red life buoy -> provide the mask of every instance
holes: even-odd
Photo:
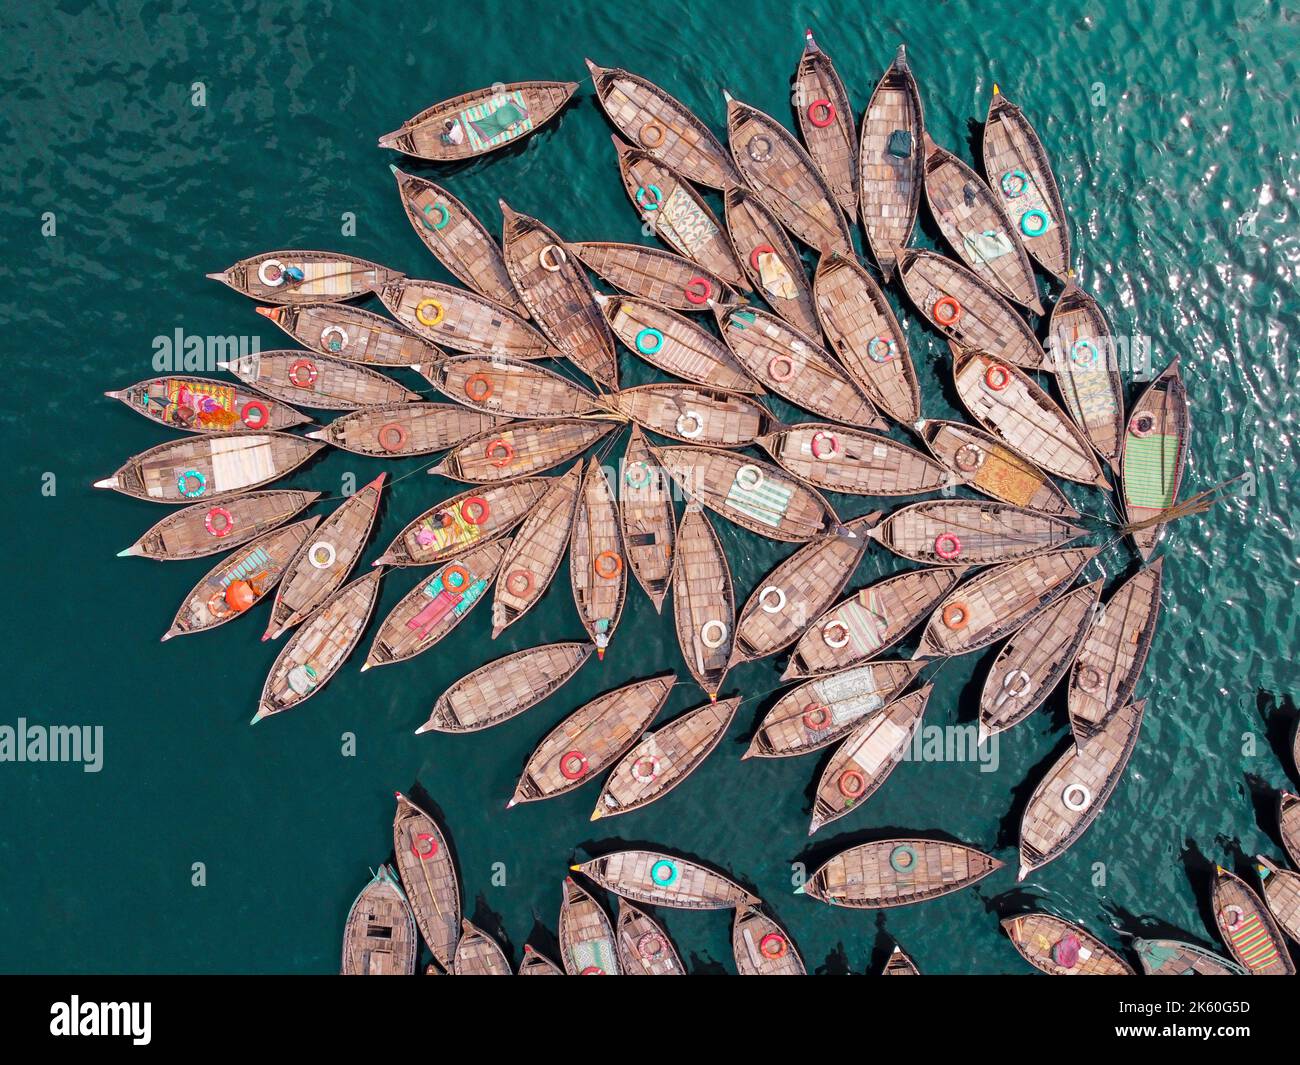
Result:
[[[377,432],[377,440],[381,447],[392,454],[403,450],[408,438],[407,429],[395,422],[390,422],[381,426]]]
[[[806,113],[812,125],[817,128],[824,128],[830,125],[834,120],[836,112],[834,105],[827,99],[814,100],[809,106]],[[822,118],[818,118],[818,112],[822,112]]]
[[[474,373],[467,378],[464,388],[467,397],[473,401],[478,402],[486,401],[494,392],[493,382],[485,375],[481,373]]]
[[[571,750],[560,757],[560,773],[568,780],[576,780],[581,778],[586,774],[588,767],[588,761],[585,755],[577,750]]]
[[[697,275],[689,281],[684,289],[685,298],[694,305],[705,305],[711,297],[713,290],[712,283],[706,278]]]
[[[962,314],[962,308],[959,302],[952,296],[943,296],[935,302],[932,308],[932,314],[936,322],[940,325],[950,327],[956,323]]]
[[[866,782],[863,774],[855,770],[850,769],[843,772],[838,779],[838,788],[842,795],[852,800],[863,794],[866,789]]]
[[[767,959],[775,960],[784,957],[788,950],[788,943],[784,936],[777,933],[769,933],[760,939],[759,946],[760,953]]]
[[[944,560],[950,560],[959,556],[962,546],[960,539],[954,534],[950,532],[945,532],[936,537],[934,544],[935,553]]]
[[[462,517],[469,525],[481,526],[486,522],[491,512],[490,506],[485,498],[478,496],[471,496],[462,501],[460,505],[460,512]],[[478,508],[476,514],[470,508]]]
[[[444,590],[456,594],[463,594],[471,582],[471,576],[466,568],[458,564],[453,564],[446,567],[441,573],[440,577]],[[454,575],[458,580],[453,584],[450,579]]]
[[[621,556],[617,553],[609,550],[605,550],[599,553],[593,561],[593,568],[596,575],[604,579],[614,579],[622,572],[623,564]],[[612,568],[602,565],[602,560],[607,560],[612,564]]]
[[[989,389],[995,391],[1003,391],[1011,381],[1011,373],[1007,368],[999,364],[994,364],[989,366],[984,375],[984,382]]]
[[[247,428],[254,430],[264,428],[269,420],[269,410],[266,404],[259,400],[249,400],[242,407],[240,413],[240,419]],[[250,410],[257,410],[261,415],[256,422],[250,421],[249,416]]]
[[[488,443],[484,456],[495,466],[501,468],[509,464],[513,458],[515,453],[514,448],[502,438],[498,438]],[[498,459],[492,457],[497,452],[501,453],[502,457]]]
[[[775,250],[770,244],[762,244],[753,249],[750,258],[751,267],[755,272],[759,272],[759,256],[764,253],[775,254]]]
[[[593,965],[585,968],[581,971],[580,975],[605,975],[605,971],[598,967]]]
[[[439,849],[436,837],[428,833],[421,833],[416,835],[411,845],[411,852],[422,860],[426,861],[435,856]],[[422,843],[427,843],[428,849],[422,851],[418,845]]]
[[[206,531],[214,537],[223,538],[231,533],[235,526],[234,520],[231,512],[222,507],[214,507],[205,514],[204,523]],[[216,525],[217,519],[221,519],[221,526]]]
[[[288,373],[288,379],[293,386],[304,389],[310,388],[318,378],[318,368],[308,359],[297,359],[290,367]],[[302,370],[307,370],[307,377],[305,381],[301,379],[300,374]]]
[[[824,704],[809,704],[804,710],[802,718],[803,724],[811,731],[821,731],[829,727],[832,722],[832,716],[828,707]]]

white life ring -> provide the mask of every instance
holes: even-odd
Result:
[[[744,490],[753,491],[760,487],[764,479],[762,470],[754,464],[745,464],[738,468],[735,475],[735,483]]]
[[[769,613],[779,613],[784,609],[787,599],[785,592],[779,587],[772,585],[768,585],[761,590],[758,597],[758,602],[763,611]],[[774,596],[776,600],[774,606],[768,603],[769,596]]]
[[[658,777],[660,766],[660,760],[652,754],[645,754],[635,759],[632,764],[630,772],[634,779],[641,783],[651,783]],[[641,770],[644,765],[646,771]]]
[[[1065,788],[1062,793],[1062,801],[1069,810],[1077,812],[1085,809],[1092,803],[1092,792],[1085,786],[1078,783],[1072,783]]]
[[[333,544],[327,541],[320,541],[310,546],[307,553],[308,560],[313,567],[322,570],[330,568],[335,562],[337,553]]]
[[[278,259],[266,259],[260,265],[258,271],[259,281],[264,285],[271,288],[278,287],[283,284],[285,279],[284,266]],[[268,271],[275,271],[274,276],[268,276]]]
[[[327,351],[341,351],[346,349],[349,341],[349,337],[346,331],[337,325],[330,325],[321,331],[320,342]],[[336,348],[330,341],[336,335],[338,339]]]
[[[1001,684],[1010,696],[1017,697],[1025,695],[1033,689],[1033,680],[1025,671],[1018,669],[1007,671]]]
[[[849,641],[849,631],[847,626],[842,620],[834,619],[825,624],[822,629],[822,637],[827,646],[837,649],[845,647]],[[841,631],[843,635],[837,639],[832,639],[830,633],[835,630]]]
[[[678,416],[675,425],[678,434],[689,439],[693,439],[700,436],[704,428],[704,418],[699,412],[688,409]],[[683,426],[690,425],[689,429]]]
[[[725,643],[729,634],[729,627],[721,621],[714,618],[705,622],[699,633],[701,642],[708,648],[717,649]],[[709,633],[715,629],[720,633],[716,639],[710,639]]]
[[[549,272],[558,272],[568,257],[563,249],[555,244],[548,244],[538,254],[538,263],[545,270]]]

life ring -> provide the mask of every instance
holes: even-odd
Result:
[[[431,859],[439,852],[439,846],[436,837],[429,833],[420,833],[415,836],[410,847],[412,854],[424,861]],[[428,850],[422,850],[418,844],[423,843],[428,845]]]
[[[634,779],[642,783],[650,783],[657,779],[660,766],[659,760],[653,755],[645,755],[638,758],[633,762],[630,772]],[[647,771],[642,771],[642,766],[648,766]]]
[[[445,309],[439,301],[431,298],[424,298],[417,303],[415,314],[418,321],[425,326],[432,327],[441,323],[445,315]],[[434,313],[430,316],[425,310],[429,307],[435,308]]]
[[[593,965],[583,968],[579,975],[606,975],[603,969],[597,966]]]
[[[1043,210],[1035,208],[1027,211],[1020,217],[1020,227],[1023,233],[1029,237],[1039,236],[1046,232],[1050,225],[1050,218]],[[1039,224],[1030,227],[1030,219],[1038,220]]]
[[[840,448],[838,438],[835,433],[824,430],[818,430],[813,435],[810,445],[810,449],[813,457],[820,459],[839,454]],[[823,449],[819,446],[822,441],[829,441],[829,447]]]
[[[684,289],[685,298],[691,303],[698,306],[706,304],[713,294],[713,287],[710,280],[699,275],[689,280]]]
[[[960,555],[962,546],[960,539],[952,532],[943,532],[934,540],[934,551],[941,559],[948,560],[956,558]]]
[[[670,886],[677,881],[680,874],[677,866],[673,861],[666,859],[660,859],[651,865],[650,872],[651,879],[657,886],[664,887]]]
[[[1072,783],[1063,790],[1061,798],[1067,809],[1076,812],[1084,810],[1092,803],[1092,793],[1084,784]]]
[[[772,585],[768,585],[761,590],[758,597],[758,604],[766,613],[780,613],[784,608],[787,601],[786,593],[779,587]],[[769,596],[775,596],[775,603],[770,605],[768,601]]]
[[[806,113],[809,120],[815,128],[826,128],[834,121],[836,110],[833,104],[827,99],[814,100],[808,107]],[[824,116],[819,120],[818,115],[819,110]]]
[[[263,428],[269,423],[269,410],[266,404],[259,400],[249,400],[240,409],[240,420],[247,428],[255,430]],[[254,422],[249,420],[249,412],[254,409],[260,413],[260,417]]]
[[[755,134],[748,140],[746,150],[748,155],[755,162],[767,162],[771,157],[773,145],[769,138],[760,134]]]
[[[849,642],[849,628],[842,620],[834,619],[825,624],[821,631],[823,640],[827,646],[836,649],[845,647]],[[832,638],[831,634],[834,630],[843,634],[837,638]]]
[[[582,752],[575,749],[567,752],[560,758],[559,766],[562,776],[569,780],[578,780],[586,774],[588,767],[588,760]]]
[[[666,944],[663,936],[654,932],[645,932],[637,941],[637,949],[640,956],[647,960],[653,960],[665,954]]]
[[[606,580],[615,579],[621,574],[623,567],[623,562],[619,554],[610,550],[606,550],[599,553],[593,561],[593,569],[596,575]],[[608,560],[613,563],[612,568],[602,567],[602,560]]]
[[[778,933],[768,933],[761,938],[759,944],[760,953],[769,960],[776,960],[785,956],[788,951],[788,944],[786,938]]]
[[[723,622],[716,619],[710,619],[701,626],[699,633],[700,639],[704,646],[710,649],[717,649],[725,643],[729,634],[729,627]],[[719,634],[716,639],[711,639],[708,634],[716,630]]]
[[[966,472],[971,472],[980,468],[985,460],[985,452],[976,445],[968,442],[960,446],[954,454],[954,461],[958,468]]]
[[[206,514],[204,520],[204,527],[209,534],[217,538],[223,538],[230,534],[235,528],[235,523],[231,512],[223,507],[213,507]],[[218,518],[223,523],[218,527],[216,523]]]
[[[1007,692],[1009,696],[1018,698],[1028,693],[1034,686],[1033,680],[1028,673],[1020,669],[1014,669],[1007,672],[1003,678],[1002,685]]]
[[[946,327],[951,327],[959,320],[963,312],[961,305],[957,299],[949,295],[945,295],[936,300],[932,307],[932,314],[937,324]]]
[[[1012,375],[1007,367],[995,363],[988,367],[984,375],[984,384],[991,390],[996,392],[1004,390],[1011,382]]]
[[[301,389],[307,389],[312,387],[317,379],[319,371],[315,364],[307,359],[299,359],[292,363],[288,371],[288,380],[294,386]],[[302,373],[305,369],[306,379],[302,379]]]
[[[802,722],[807,729],[816,732],[823,731],[831,725],[833,719],[829,707],[824,704],[808,704],[804,709],[802,716]]]
[[[215,592],[207,601],[206,606],[209,613],[216,619],[222,619],[227,618],[236,613],[225,601],[225,592]]]
[[[768,244],[762,244],[754,248],[751,253],[750,260],[751,267],[755,272],[759,272],[759,256],[765,253],[772,254],[776,254],[775,248]]]
[[[488,442],[485,452],[485,457],[494,467],[503,468],[512,462],[515,452],[513,446],[500,437]],[[501,458],[493,458],[494,454],[501,453]]]
[[[538,262],[541,267],[548,272],[558,272],[567,260],[567,253],[557,244],[547,244],[538,254]]]
[[[408,433],[405,427],[395,422],[390,422],[381,426],[376,433],[377,441],[384,450],[394,454],[403,450],[408,438]]]
[[[892,338],[881,335],[872,338],[868,345],[868,355],[871,360],[879,364],[884,364],[898,357],[897,342]]]
[[[464,387],[464,392],[471,401],[482,403],[491,397],[494,391],[494,385],[490,378],[481,373],[474,373],[467,378]]]
[[[331,352],[338,352],[343,350],[348,346],[349,336],[344,329],[336,325],[329,325],[323,329],[320,335],[320,344]],[[330,338],[337,337],[336,341]]]
[[[1076,671],[1075,683],[1078,688],[1087,693],[1093,693],[1102,687],[1105,678],[1099,670],[1091,666],[1082,666]]]
[[[276,288],[283,284],[285,279],[284,265],[277,259],[266,259],[260,265],[258,271],[258,279],[264,285],[270,288]]]
[[[468,588],[472,580],[471,575],[465,567],[459,564],[451,564],[443,569],[440,578],[443,588],[449,592],[462,593]],[[454,585],[451,580],[454,575],[457,579]]]
[[[638,132],[638,139],[645,148],[656,148],[663,144],[666,134],[664,127],[659,122],[652,120],[642,125]],[[652,130],[655,135],[651,137]]]
[[[635,348],[642,354],[653,354],[659,351],[664,342],[663,334],[655,328],[644,328],[637,333],[634,339]],[[647,346],[643,340],[649,336],[654,346]]]
[[[794,376],[796,367],[793,359],[784,353],[773,356],[768,365],[768,374],[775,382],[786,382]],[[775,368],[780,364],[786,368],[781,373]]]
[[[633,488],[640,488],[648,486],[652,479],[652,473],[648,464],[642,459],[626,465],[624,472],[624,479],[627,485]],[[633,471],[640,471],[637,476],[633,477]]]
[[[335,547],[330,541],[319,541],[309,547],[307,553],[308,560],[313,567],[319,570],[326,570],[336,562],[337,552]]]
[[[470,525],[479,526],[484,525],[492,510],[486,499],[480,496],[471,496],[463,500],[459,507],[461,517]],[[477,508],[476,512],[471,508]]]
[[[450,219],[450,212],[446,205],[437,202],[423,205],[421,221],[425,228],[434,231],[443,229],[448,223]],[[437,211],[440,216],[436,223],[430,223],[429,218],[432,211]]]
[[[949,630],[958,631],[968,626],[970,619],[970,613],[968,607],[962,603],[953,603],[945,607],[942,614],[943,623]]]
[[[1096,344],[1086,338],[1075,340],[1070,349],[1070,359],[1076,365],[1083,367],[1089,367],[1095,365],[1099,357],[1099,352]]]
[[[1230,931],[1236,928],[1242,921],[1245,917],[1245,912],[1241,907],[1234,904],[1229,904],[1220,913],[1226,928]]]
[[[508,574],[505,581],[507,590],[518,598],[523,598],[530,593],[534,585],[532,574],[525,569],[515,569]],[[522,581],[522,587],[519,586]]]
[[[1154,415],[1149,412],[1142,412],[1133,416],[1130,420],[1128,428],[1130,433],[1135,437],[1144,438],[1151,435],[1154,430],[1156,423]]]
[[[999,182],[1001,190],[1006,198],[1013,199],[1023,195],[1027,190],[1030,181],[1024,171],[1017,168],[1005,172],[1001,177]]]
[[[906,873],[914,870],[917,860],[917,855],[915,849],[907,845],[898,845],[891,851],[889,859],[891,867],[897,872]]]
[[[745,491],[755,491],[761,486],[764,480],[763,471],[758,467],[752,464],[745,464],[737,468],[734,479],[736,484]]]
[[[196,498],[201,496],[206,492],[207,480],[204,474],[194,469],[188,469],[179,474],[177,480],[177,489],[179,493],[188,498]],[[194,488],[188,488],[187,483],[194,480]]]
[[[849,769],[844,771],[839,777],[837,783],[838,790],[845,798],[855,799],[864,793],[866,789],[866,781],[862,773],[856,770]]]
[[[659,209],[663,199],[661,189],[655,185],[638,187],[635,197],[637,205],[647,212],[652,212]],[[653,193],[653,198],[652,202],[647,202],[647,193]]]
[[[676,418],[675,427],[679,435],[691,439],[697,438],[702,434],[704,427],[704,418],[699,412],[692,410],[686,410]],[[684,423],[688,423],[691,427],[690,429],[684,428]]]

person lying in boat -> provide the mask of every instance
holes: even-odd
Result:
[[[444,124],[444,129],[440,136],[441,141],[445,144],[452,145],[458,145],[464,142],[465,136],[465,132],[459,121],[455,119],[447,119]]]

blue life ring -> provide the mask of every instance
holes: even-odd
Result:
[[[422,210],[424,216],[421,220],[422,224],[427,228],[433,230],[440,230],[446,226],[450,219],[450,213],[447,207],[441,203],[425,204]],[[434,209],[440,213],[440,220],[432,225],[427,218]]]
[[[669,887],[679,879],[679,870],[675,863],[667,859],[660,859],[653,864],[650,869],[650,877],[655,885],[661,887]],[[666,876],[661,876],[661,870],[666,872]]]
[[[654,185],[638,187],[635,198],[639,207],[648,212],[658,210],[661,205],[663,197],[662,192],[658,186]],[[654,203],[646,203],[646,194],[651,191],[654,196]]]
[[[1023,171],[1017,168],[1004,173],[1000,180],[1000,187],[1004,195],[1009,199],[1017,198],[1027,191],[1029,184],[1029,178]]]
[[[917,861],[917,854],[913,847],[906,845],[900,845],[893,848],[889,857],[890,866],[897,872],[902,873],[915,872]]]
[[[643,354],[654,354],[660,350],[664,342],[663,334],[658,330],[651,328],[646,328],[636,333],[635,344],[637,351]],[[653,346],[645,346],[642,340],[646,337],[652,338]]]
[[[1070,359],[1076,365],[1082,367],[1089,367],[1096,364],[1099,354],[1097,347],[1091,340],[1084,338],[1075,341],[1070,348]]]
[[[1020,227],[1025,236],[1034,237],[1041,235],[1047,231],[1050,225],[1049,216],[1042,210],[1035,208],[1027,211],[1020,217]],[[1031,228],[1030,219],[1038,219],[1041,224]]]
[[[196,498],[203,495],[206,491],[207,485],[206,477],[200,472],[194,469],[187,469],[177,477],[177,489],[179,493],[188,498]],[[197,482],[196,487],[190,489],[185,486],[191,479]]]

